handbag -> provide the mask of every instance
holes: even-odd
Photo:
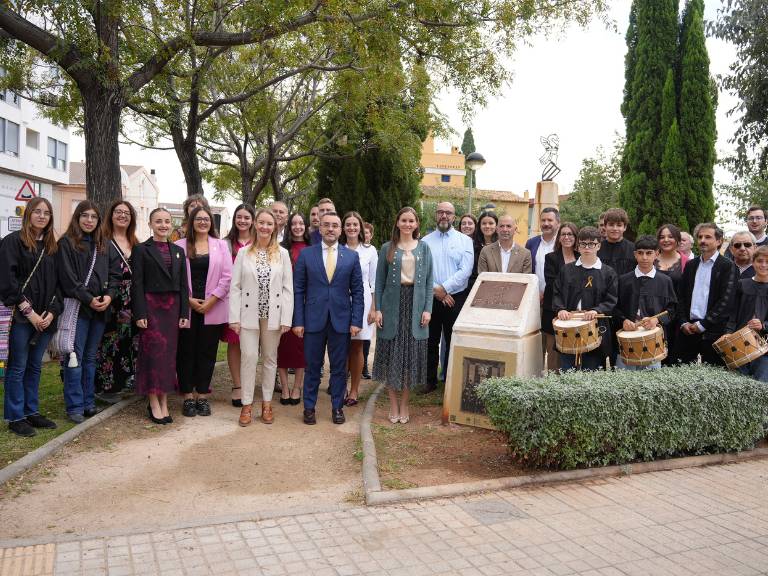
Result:
[[[8,361],[10,344],[10,333],[16,306],[8,307],[0,303],[0,377],[4,377]],[[39,265],[45,253],[45,249],[43,247],[32,270],[23,285],[21,291],[22,295]]]
[[[51,348],[61,356],[67,353],[69,357],[67,366],[73,368],[78,366],[78,362],[75,350],[75,338],[80,307],[81,303],[77,298],[64,297],[64,306],[63,311],[58,319],[57,330],[51,342]],[[98,249],[94,247],[94,251],[89,270],[84,283],[84,287],[88,285],[95,265]]]

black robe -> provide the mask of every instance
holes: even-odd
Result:
[[[654,278],[644,277],[637,278],[634,271],[623,275],[619,278],[618,297],[618,302],[613,314],[614,326],[616,330],[621,330],[625,319],[634,322],[644,317],[655,316],[663,311],[667,311],[666,315],[659,317],[659,323],[666,329],[671,324],[675,317],[677,298],[671,278],[657,270]]]
[[[726,333],[732,333],[744,327],[751,319],[756,318],[760,320],[763,324],[763,328],[761,332],[764,336],[768,331],[768,283],[756,282],[751,278],[739,280],[737,286],[735,304],[726,329]]]
[[[635,248],[633,243],[623,238],[620,242],[614,243],[604,240],[601,243],[598,255],[602,263],[611,267],[616,272],[619,277],[633,270],[636,266],[636,260],[634,254]]]

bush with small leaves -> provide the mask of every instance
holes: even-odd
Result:
[[[678,456],[737,451],[752,448],[765,434],[768,423],[768,385],[736,373],[705,365],[687,365],[646,371],[580,372],[573,371],[535,379],[516,377],[487,379],[478,387],[478,395],[483,400],[492,423],[507,436],[512,457],[516,462],[533,467],[568,469],[654,460]]]

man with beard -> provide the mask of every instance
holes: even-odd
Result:
[[[544,273],[544,265],[546,255],[554,250],[555,240],[560,222],[560,218],[559,211],[553,207],[546,207],[541,211],[540,218],[540,225],[541,235],[536,236],[531,238],[526,242],[525,247],[531,254],[532,273],[536,274],[538,280],[540,296],[540,300],[542,300],[546,284]]]
[[[723,231],[713,223],[700,223],[693,233],[699,247],[700,255],[687,263],[683,275],[681,286],[679,315],[680,330],[675,343],[675,358],[682,362],[687,363],[695,361],[700,353],[703,362],[723,366],[723,361],[711,345],[725,332],[729,317],[734,306],[738,275],[736,266],[729,260],[718,253],[723,240]]]
[[[449,351],[453,326],[468,294],[468,280],[472,271],[474,260],[473,244],[471,238],[454,229],[455,207],[449,202],[440,202],[436,209],[436,217],[437,229],[424,237],[423,241],[430,247],[433,263],[433,279],[434,283],[432,316],[429,326],[427,385],[425,392],[436,390],[439,358],[439,348],[441,339],[444,335],[446,347]]]

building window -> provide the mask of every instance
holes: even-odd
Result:
[[[20,125],[0,117],[0,151],[1,151],[14,156],[18,156],[19,150],[19,126]]]
[[[48,161],[48,167],[51,168],[63,171],[67,171],[67,144],[64,143],[49,137],[48,140],[48,151],[47,155]]]
[[[442,176],[441,174],[441,182],[446,183],[450,183],[451,179],[451,177],[452,176],[443,174]]]
[[[34,149],[39,150],[39,132],[31,129],[27,128],[25,132],[26,136],[26,146]]]

